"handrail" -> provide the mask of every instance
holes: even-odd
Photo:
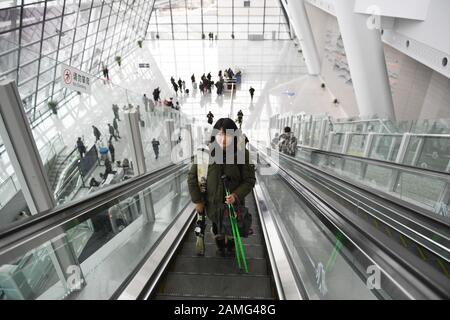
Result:
[[[286,156],[279,153],[281,155],[286,157],[291,161],[315,170],[357,188],[362,189],[399,206],[403,207],[410,211],[414,212],[427,219],[427,220],[431,219],[434,223],[438,223],[447,227],[450,227],[450,223],[448,220],[441,217],[412,203],[393,196],[388,193],[382,191],[360,183],[357,181],[325,171],[318,167],[310,163],[308,163],[300,159]],[[392,169],[401,171],[403,167],[404,167],[404,171],[409,170],[418,174],[422,174],[421,170],[416,171],[417,167],[410,167],[406,165],[393,163],[386,163],[386,166]],[[432,171],[432,173],[438,175],[439,180],[440,179],[450,180],[450,177],[444,173]],[[334,153],[320,150],[317,150],[318,153],[328,154],[334,156]],[[383,162],[383,160],[378,160],[374,159],[373,162]],[[369,159],[364,158],[358,159],[364,161]],[[348,155],[336,154],[338,156],[346,156]],[[402,168],[395,168],[396,165]],[[312,151],[316,153],[316,150]]]
[[[36,247],[36,243],[41,243],[50,240],[64,232],[64,225],[70,222],[83,221],[89,218],[93,209],[99,208],[106,205],[113,200],[121,201],[141,191],[149,186],[157,183],[164,178],[186,168],[192,160],[189,158],[177,164],[171,164],[161,169],[132,178],[117,184],[112,185],[94,192],[81,200],[66,204],[59,207],[39,214],[21,222],[12,224],[0,230],[0,263],[11,261],[13,257],[20,256],[20,252],[24,253]]]
[[[353,159],[375,165],[380,166],[387,168],[406,172],[411,173],[416,175],[419,174],[438,179],[443,180],[450,180],[449,174],[431,169],[425,168],[421,168],[401,163],[392,162],[384,160],[364,157],[334,152],[332,151],[326,151],[324,150],[302,145],[303,146],[297,146],[298,149],[308,149],[315,153],[325,154],[331,156],[347,158]]]
[[[380,119],[378,117],[378,119],[352,120],[354,121],[345,120],[341,122],[338,118],[336,122],[335,120],[333,123],[333,125],[338,125],[343,124],[341,125],[352,124],[363,123],[378,122],[380,123],[382,127],[384,127],[388,134],[394,133],[386,126],[387,125],[383,122],[386,120]]]
[[[265,241],[269,260],[272,270],[273,276],[279,299],[282,300],[301,300],[306,299],[306,295],[304,287],[302,287],[302,279],[296,276],[288,251],[285,248],[285,243],[282,232],[278,228],[276,220],[273,214],[266,204],[263,191],[257,176],[255,186],[253,190],[256,206],[261,223],[261,227]]]
[[[351,195],[353,201],[364,202],[364,207],[360,203],[361,209],[367,211],[363,208],[370,208],[372,216],[395,229],[399,230],[410,237],[418,243],[439,255],[448,255],[448,245],[450,237],[448,231],[450,226],[450,222],[440,217],[425,211],[421,208],[397,198],[392,197],[379,191],[350,180],[322,170],[313,165],[285,155],[280,155],[287,160],[316,174],[318,177],[319,184],[328,185],[328,189],[332,190],[331,186],[341,189],[340,197],[344,199],[345,195],[357,192],[361,195],[361,199]],[[432,235],[438,235],[444,240],[439,242],[432,239]],[[388,202],[383,205],[379,204],[380,200]],[[442,256],[443,260],[449,258]],[[333,178],[328,180],[327,177]]]

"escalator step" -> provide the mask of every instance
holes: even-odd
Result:
[[[216,257],[195,257],[179,256],[170,267],[168,271],[174,273],[181,272],[185,273],[208,274],[234,274],[238,275],[241,271],[237,267],[234,257],[230,258]],[[256,259],[248,258],[246,260],[249,271],[249,275],[260,275],[265,276],[268,272],[267,264],[265,259]],[[245,276],[247,275],[243,274],[241,275]]]
[[[168,273],[159,288],[158,295],[183,296],[194,296],[200,298],[208,297],[212,298],[235,299],[256,299],[273,298],[269,276],[236,276],[200,275],[196,275],[173,273]]]
[[[262,245],[257,244],[255,245],[249,245],[243,242],[244,251],[246,257],[251,258],[261,258],[261,259],[265,258],[265,251]],[[178,256],[196,256],[196,250],[194,242],[186,242],[183,246],[179,252]],[[206,243],[205,257],[216,257],[216,246],[213,244]]]
[[[259,244],[263,244],[263,237],[264,239],[262,232],[259,227],[260,226],[257,227],[253,226],[254,234],[246,238],[241,238],[244,245],[245,244],[249,244],[254,245]],[[189,231],[188,230],[187,235],[184,241],[189,242],[194,242],[196,241],[196,237],[194,233],[194,227],[191,227]],[[207,232],[206,234],[205,241],[206,239],[206,244],[214,244],[212,237],[210,232]]]

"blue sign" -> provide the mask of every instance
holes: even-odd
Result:
[[[283,93],[291,97],[295,95],[295,92],[294,92],[287,91]]]

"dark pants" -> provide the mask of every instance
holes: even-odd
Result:
[[[113,153],[110,152],[111,158],[113,163],[115,162],[115,152],[111,152]]]
[[[155,154],[155,158],[156,160],[159,156],[159,149],[155,148],[153,149]]]
[[[84,158],[83,157],[85,153],[86,152],[82,149],[78,149],[78,150],[80,154],[80,158]]]

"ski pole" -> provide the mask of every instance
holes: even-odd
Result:
[[[242,254],[242,259],[244,266],[245,272],[248,273],[248,269],[245,257],[245,255],[239,231],[237,221],[237,217],[234,208],[231,204],[228,204],[228,206],[230,214],[230,220],[233,232],[233,236],[235,241],[236,255],[238,262],[239,268],[241,268],[240,260],[237,252],[238,250],[241,256]],[[230,193],[226,185],[226,176],[222,176],[223,181],[226,194],[229,197]]]

